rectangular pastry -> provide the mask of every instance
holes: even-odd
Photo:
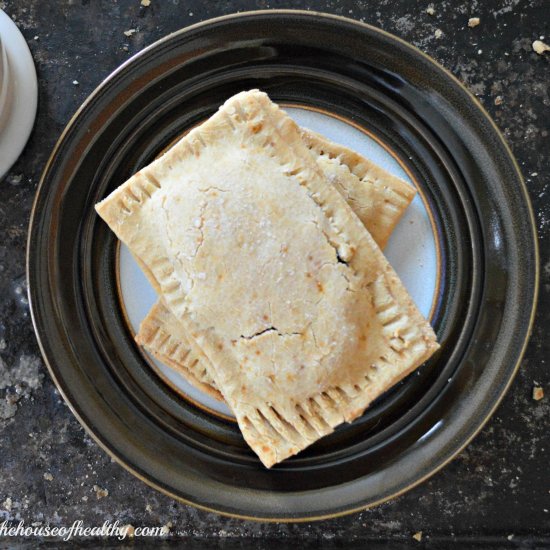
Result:
[[[379,246],[383,248],[396,225],[416,193],[414,188],[357,153],[314,132],[301,128],[301,136],[308,149],[312,152],[318,165],[328,180],[333,184],[363,223]],[[187,337],[181,326],[160,299],[142,322],[136,341],[147,349],[152,355],[184,376],[188,382],[218,400],[223,399],[207,369],[190,347]]]
[[[102,218],[148,269],[162,293],[165,304],[183,328],[195,353],[211,374],[216,385],[235,414],[245,440],[268,468],[305,448],[343,422],[357,418],[374,399],[426,360],[437,348],[436,336],[413,302],[374,240],[337,190],[327,180],[301,138],[297,125],[262,92],[252,91],[231,97],[209,120],[191,132],[160,158],[136,174],[95,207]]]

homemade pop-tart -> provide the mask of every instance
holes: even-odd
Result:
[[[237,418],[242,434],[267,468],[300,451],[342,423],[357,418],[374,399],[422,363],[439,347],[429,323],[423,318],[369,232],[321,170],[302,139],[297,125],[262,92],[253,91],[232,96],[210,119],[191,132],[157,160],[137,173],[95,207],[100,215],[150,272],[167,306],[185,332],[189,342]]]
[[[383,248],[396,225],[416,193],[415,189],[399,178],[394,176],[357,153],[341,145],[335,143],[310,130],[300,128],[301,135],[304,142],[313,154],[317,163],[327,178],[337,189],[364,224],[379,246]],[[160,299],[144,319],[135,340],[147,349],[152,355],[184,376],[188,382],[218,400],[223,399],[208,371],[190,347],[183,329]]]

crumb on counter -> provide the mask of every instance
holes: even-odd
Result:
[[[545,52],[550,50],[550,46],[540,40],[535,40],[532,44],[532,48],[537,54],[541,55]]]
[[[43,475],[43,478],[47,481],[52,481],[53,479],[53,475],[51,473],[47,472],[46,471]]]
[[[124,534],[130,538],[133,538],[135,533],[135,529],[133,525],[129,524],[125,524],[121,529]]]
[[[480,18],[478,17],[473,17],[468,19],[468,27],[473,28],[479,25],[480,23]]]
[[[128,37],[129,37],[136,33],[138,31],[134,28],[130,29],[129,29],[125,31],[124,30],[124,35]]]
[[[413,539],[419,542],[422,540],[422,531],[415,532],[412,536]]]
[[[543,388],[539,386],[535,386],[533,389],[532,396],[533,400],[538,401],[542,400],[544,397],[544,392]]]
[[[145,7],[146,7],[150,6],[151,2],[151,0],[141,0],[141,5]]]
[[[440,39],[443,35],[443,31],[440,29],[436,29],[435,32],[435,37],[436,39]]]
[[[161,536],[165,536],[169,534],[170,534],[171,528],[173,527],[173,523],[170,521],[169,521],[164,525],[162,526],[161,531]]]
[[[503,97],[499,95],[495,98],[494,103],[496,106],[501,105],[503,102]]]
[[[426,13],[431,16],[433,16],[435,14],[435,10],[432,4],[426,9]]]
[[[109,491],[107,489],[103,489],[97,485],[94,485],[93,488],[96,494],[96,497],[98,500],[108,496],[109,495]]]

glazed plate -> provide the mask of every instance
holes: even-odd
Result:
[[[50,373],[77,418],[106,451],[140,479],[179,500],[225,514],[261,520],[294,521],[331,517],[372,506],[413,487],[443,466],[467,444],[492,414],[516,373],[531,327],[538,282],[538,258],[532,211],[519,169],[498,130],[477,101],[446,71],[417,49],[378,29],[343,18],[307,12],[271,11],[246,13],[208,21],[170,35],[137,54],[102,83],[79,110],[62,135],[43,174],[33,211],[28,246],[29,295],[36,332]],[[133,341],[134,334],[156,296],[130,255],[93,211],[94,204],[161,153],[173,141],[214,112],[230,95],[252,88],[262,88],[298,122],[356,150],[417,187],[419,192],[391,239],[385,252],[423,313],[429,317],[443,347],[431,360],[380,398],[361,417],[271,470],[266,470],[245,443],[228,408],[189,386],[180,375],[148,356]]]

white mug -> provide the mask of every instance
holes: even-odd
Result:
[[[12,89],[10,77],[10,69],[6,51],[3,45],[1,35],[0,38],[0,132],[1,132],[8,116],[12,100]]]
[[[20,155],[32,130],[37,108],[37,79],[33,59],[25,39],[15,24],[4,11],[0,9],[0,181]]]

